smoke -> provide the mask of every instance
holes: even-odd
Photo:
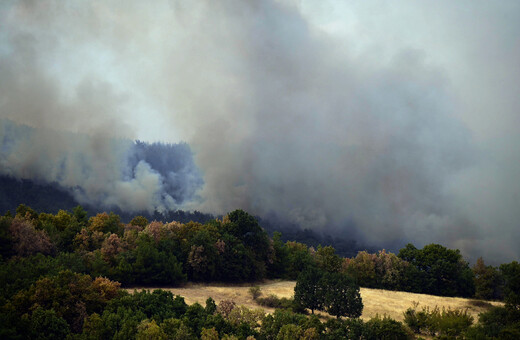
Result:
[[[101,139],[82,134],[63,132],[41,128],[37,129],[15,124],[8,120],[0,120],[0,164],[1,174],[17,178],[30,179],[45,183],[56,183],[70,191],[78,202],[92,206],[105,208],[116,207],[125,211],[157,210],[161,211],[182,208],[185,202],[198,200],[197,192],[203,183],[199,169],[195,166],[190,148],[187,144],[173,144],[134,142],[124,139]]]
[[[419,246],[434,242],[461,249],[467,257],[483,256],[495,262],[518,258],[519,184],[520,163],[517,127],[520,122],[518,88],[520,51],[517,37],[520,32],[519,5],[513,2],[493,3],[478,1],[419,3],[412,1],[353,1],[345,5],[327,1],[222,1],[164,1],[153,5],[137,2],[107,2],[11,1],[0,5],[0,116],[35,128],[35,136],[42,128],[82,134],[81,140],[63,147],[53,134],[37,141],[52,156],[41,160],[33,153],[23,173],[38,178],[78,186],[77,196],[127,207],[176,205],[220,214],[237,208],[318,230],[333,231],[377,245],[396,248],[409,241]],[[204,175],[204,187],[194,165],[186,160],[184,168],[162,162],[161,151],[152,146],[144,156],[141,143],[122,146],[134,139],[173,143],[184,139],[194,151],[194,161]],[[44,161],[92,144],[84,153],[92,170],[85,171],[80,160],[64,174]],[[104,191],[84,179],[102,176]],[[22,162],[10,159],[2,162],[4,170]],[[182,160],[192,155],[178,151]],[[132,195],[138,187],[142,195]]]

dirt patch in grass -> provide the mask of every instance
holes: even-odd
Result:
[[[403,312],[417,302],[419,310],[425,307],[435,308],[435,306],[456,309],[466,309],[478,321],[478,314],[485,311],[493,305],[503,305],[499,302],[474,302],[479,300],[459,298],[442,297],[423,294],[382,290],[378,289],[361,288],[361,295],[364,306],[362,319],[367,320],[377,315],[386,315],[396,320],[403,321]],[[218,303],[222,300],[233,300],[238,305],[243,305],[249,308],[261,308],[269,313],[274,311],[273,309],[261,307],[251,297],[249,290],[252,284],[236,285],[212,284],[189,284],[183,287],[175,288],[160,288],[170,291],[174,294],[183,296],[188,304],[199,303],[204,306],[207,298],[212,297]],[[261,288],[262,296],[273,294],[279,297],[291,298],[294,293],[295,281],[268,281],[254,284]],[[128,290],[132,292],[134,288]],[[155,288],[145,288],[151,290]],[[141,288],[134,289],[141,290]]]

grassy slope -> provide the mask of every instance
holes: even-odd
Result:
[[[399,292],[365,288],[361,288],[361,294],[364,306],[362,318],[367,320],[377,315],[386,315],[396,320],[403,321],[403,312],[415,302],[419,302],[418,309],[429,306],[431,309],[436,306],[454,309],[468,309],[468,312],[474,316],[476,321],[479,313],[485,311],[486,307],[478,307],[471,303],[471,299],[443,297],[429,295],[404,292]],[[252,285],[230,285],[208,284],[190,284],[181,288],[166,288],[174,294],[183,296],[188,304],[198,302],[204,306],[207,298],[212,297],[217,303],[225,299],[234,301],[239,305],[244,305],[250,308],[262,308],[253,301],[249,293],[249,288]],[[279,297],[285,297],[289,298],[293,296],[295,281],[269,281],[267,282],[258,284],[261,288],[263,296],[273,294]],[[272,309],[264,308],[268,312],[272,312]],[[501,305],[497,302],[491,302],[495,305]]]

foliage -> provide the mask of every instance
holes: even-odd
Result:
[[[208,315],[212,315],[216,313],[217,309],[217,307],[215,301],[210,297],[207,298],[206,303],[205,310]]]
[[[346,273],[355,278],[358,283],[363,286],[373,288],[378,288],[394,290],[402,289],[407,285],[404,281],[404,274],[407,267],[408,263],[392,253],[386,252],[384,249],[375,254],[371,254],[365,251],[360,251],[354,259],[345,259],[342,270]]]
[[[294,312],[287,310],[276,309],[273,314],[269,314],[265,316],[262,322],[262,327],[260,333],[261,337],[269,340],[273,339],[277,339],[279,333],[281,329],[284,325],[292,324],[297,325],[304,325],[308,319],[303,315],[294,313]]]
[[[229,315],[236,306],[236,304],[234,301],[230,300],[223,300],[218,304],[217,308],[217,312],[225,318],[227,318],[230,316]]]
[[[364,334],[363,338],[369,340],[385,340],[414,339],[413,334],[409,333],[402,323],[392,319],[385,316],[382,318],[377,316],[367,322],[364,326]]]
[[[41,230],[36,230],[31,220],[23,218],[17,217],[12,220],[9,230],[13,244],[12,247],[16,254],[20,256],[28,256],[36,254],[36,253],[49,254],[53,253],[54,249],[54,245],[45,231]]]
[[[0,259],[8,258],[13,254],[12,243],[12,237],[9,229],[12,222],[12,218],[7,216],[1,216],[0,219]]]
[[[263,307],[273,308],[286,309],[290,309],[296,312],[302,312],[305,310],[301,306],[301,304],[295,303],[294,299],[284,298],[286,297],[280,298],[273,294],[268,295],[270,296],[256,298],[256,302]]]
[[[514,261],[508,264],[502,264],[500,267],[500,271],[504,280],[504,298],[509,308],[520,312],[520,263]]]
[[[166,340],[167,338],[166,334],[162,330],[153,319],[151,321],[147,319],[142,321],[139,325],[137,329],[136,340]]]
[[[100,313],[110,300],[115,298],[119,293],[119,283],[103,278],[97,278],[93,280],[90,276],[71,272],[72,271],[61,271],[57,276],[51,277],[45,277],[40,279],[28,289],[19,292],[12,298],[12,303],[18,313],[33,310],[39,307],[48,310],[52,309],[56,314],[56,316],[64,319],[71,327],[72,331],[78,331],[82,329],[84,317],[94,312]]]
[[[317,250],[314,254],[316,264],[321,270],[329,272],[338,272],[341,270],[342,262],[343,262],[342,258],[335,254],[335,249],[330,246],[323,247],[319,246]]]
[[[50,340],[59,339],[65,339],[70,332],[69,324],[52,309],[48,310],[44,310],[42,307],[38,307],[29,315],[24,315],[24,319],[28,320],[28,336],[32,339],[39,339],[43,340],[46,339]]]
[[[363,305],[359,291],[359,287],[352,278],[343,273],[331,272],[323,272],[318,269],[311,267],[301,273],[296,283],[294,299],[297,304],[305,308],[310,308],[313,314],[315,309],[322,310],[337,317],[344,316],[357,318],[362,314]]]
[[[365,331],[365,325],[361,319],[329,319],[325,324],[326,329],[325,332],[326,339],[332,339],[336,340],[345,339],[363,339]]]
[[[462,335],[473,323],[473,317],[467,313],[467,310],[458,310],[444,309],[440,310],[437,306],[433,309],[428,308],[424,308],[420,311],[416,311],[417,305],[416,303],[413,308],[409,308],[404,314],[404,322],[412,331],[418,334],[426,334],[434,336],[437,335],[443,337],[457,337]]]
[[[297,279],[298,275],[306,268],[315,264],[314,259],[309,250],[307,246],[301,243],[296,242],[288,241],[285,245],[287,255],[286,260],[285,270],[286,270],[285,278],[295,280],[293,279]]]
[[[323,310],[325,302],[324,292],[324,288],[321,281],[323,277],[323,272],[315,267],[309,267],[298,276],[294,290],[294,297],[295,303],[310,309],[313,314],[315,310]]]
[[[257,300],[262,294],[261,289],[259,286],[252,286],[251,288],[250,286],[249,292],[253,300]]]
[[[497,299],[501,298],[500,286],[501,280],[500,274],[498,270],[492,266],[486,266],[482,257],[477,259],[476,264],[472,268],[474,274],[475,280],[475,298],[480,299],[484,299],[488,300]]]
[[[147,218],[142,216],[135,216],[130,222],[129,224],[135,226],[146,227],[148,224],[149,223]]]
[[[400,250],[398,257],[406,261],[410,264],[405,272],[405,278],[410,286],[410,290],[423,293],[446,296],[455,296],[470,297],[474,295],[475,291],[473,273],[469,267],[468,263],[463,260],[459,250],[451,250],[437,244],[431,244],[426,246],[422,249],[418,249],[409,243],[406,247]]]
[[[468,329],[466,332],[466,338],[471,339],[518,339],[520,334],[520,313],[512,309],[505,307],[494,307],[486,312],[479,315],[479,321],[477,325]]]
[[[60,253],[57,257],[45,256],[40,253],[29,257],[16,257],[4,263],[0,263],[0,297],[8,298],[13,296],[17,291],[29,288],[35,282],[42,276],[55,276],[61,271],[68,269],[78,273],[84,273],[86,268],[80,255],[73,253]]]
[[[361,316],[363,307],[359,286],[355,283],[353,279],[346,275],[341,273],[325,273],[320,284],[324,293],[324,302],[323,307],[326,312],[337,317],[344,316],[352,318],[357,318]]]
[[[228,313],[227,319],[230,323],[236,326],[242,324],[246,324],[253,329],[259,326],[259,322],[262,320],[265,315],[264,311],[260,309],[251,310],[243,306],[238,306],[233,308],[229,314]]]
[[[187,221],[164,223],[138,216],[125,226],[117,214],[100,213],[89,218],[86,211],[80,205],[71,212],[60,210],[55,214],[39,213],[27,206],[20,205],[14,218],[9,215],[0,217],[0,338],[55,338],[86,339],[109,338],[117,339],[142,338],[194,339],[201,337],[282,339],[291,337],[300,339],[389,338],[404,337],[402,325],[385,317],[363,322],[357,318],[363,309],[358,284],[375,288],[396,289],[443,295],[472,296],[474,291],[477,298],[496,299],[504,297],[507,306],[491,309],[480,316],[478,325],[469,328],[472,320],[464,311],[409,309],[405,314],[405,322],[416,332],[451,338],[465,336],[469,338],[516,338],[520,331],[520,265],[516,262],[504,264],[497,268],[485,265],[481,258],[471,270],[458,251],[433,244],[420,249],[409,244],[396,255],[383,250],[373,254],[365,251],[350,259],[342,259],[331,246],[318,246],[316,251],[304,244],[293,241],[282,242],[281,234],[275,233],[271,240],[254,217],[241,210],[232,211],[221,220],[210,220],[204,224]],[[205,307],[197,304],[188,307],[182,298],[163,291],[127,293],[119,289],[120,285],[168,286],[181,285],[187,281],[253,282],[266,278],[297,279],[294,299],[262,296],[259,287],[252,287],[250,293],[259,305],[277,309],[272,315],[263,316],[261,312],[237,306],[231,301],[221,301],[217,307],[213,299],[207,299]],[[304,316],[305,308],[325,311],[337,317],[324,324],[314,315]],[[342,315],[353,319],[342,320]]]

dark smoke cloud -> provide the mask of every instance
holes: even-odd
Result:
[[[184,207],[219,213],[239,208],[312,228],[350,234],[377,245],[401,247],[408,240],[419,246],[434,242],[461,249],[470,259],[481,255],[495,262],[518,258],[520,171],[519,137],[520,103],[518,98],[520,11],[518,2],[444,1],[428,4],[411,1],[350,1],[347,6],[332,1],[221,1],[164,1],[151,5],[139,2],[104,2],[12,1],[0,5],[0,116],[35,127],[80,132],[92,137],[93,159],[117,165],[100,170],[109,183],[121,177],[119,162],[131,162],[131,169],[166,171],[172,164],[155,163],[142,156],[133,158],[111,142],[115,138],[174,141],[186,140],[195,152],[195,162],[204,174],[204,186],[199,193],[203,201],[183,201]],[[195,184],[171,186],[163,191],[184,197],[183,188],[194,188],[200,182],[190,169],[181,180]],[[40,142],[58,155],[64,152],[51,137]],[[43,176],[44,163],[29,167],[31,176]],[[130,154],[139,155],[139,143]],[[71,173],[82,174],[80,166]]]

